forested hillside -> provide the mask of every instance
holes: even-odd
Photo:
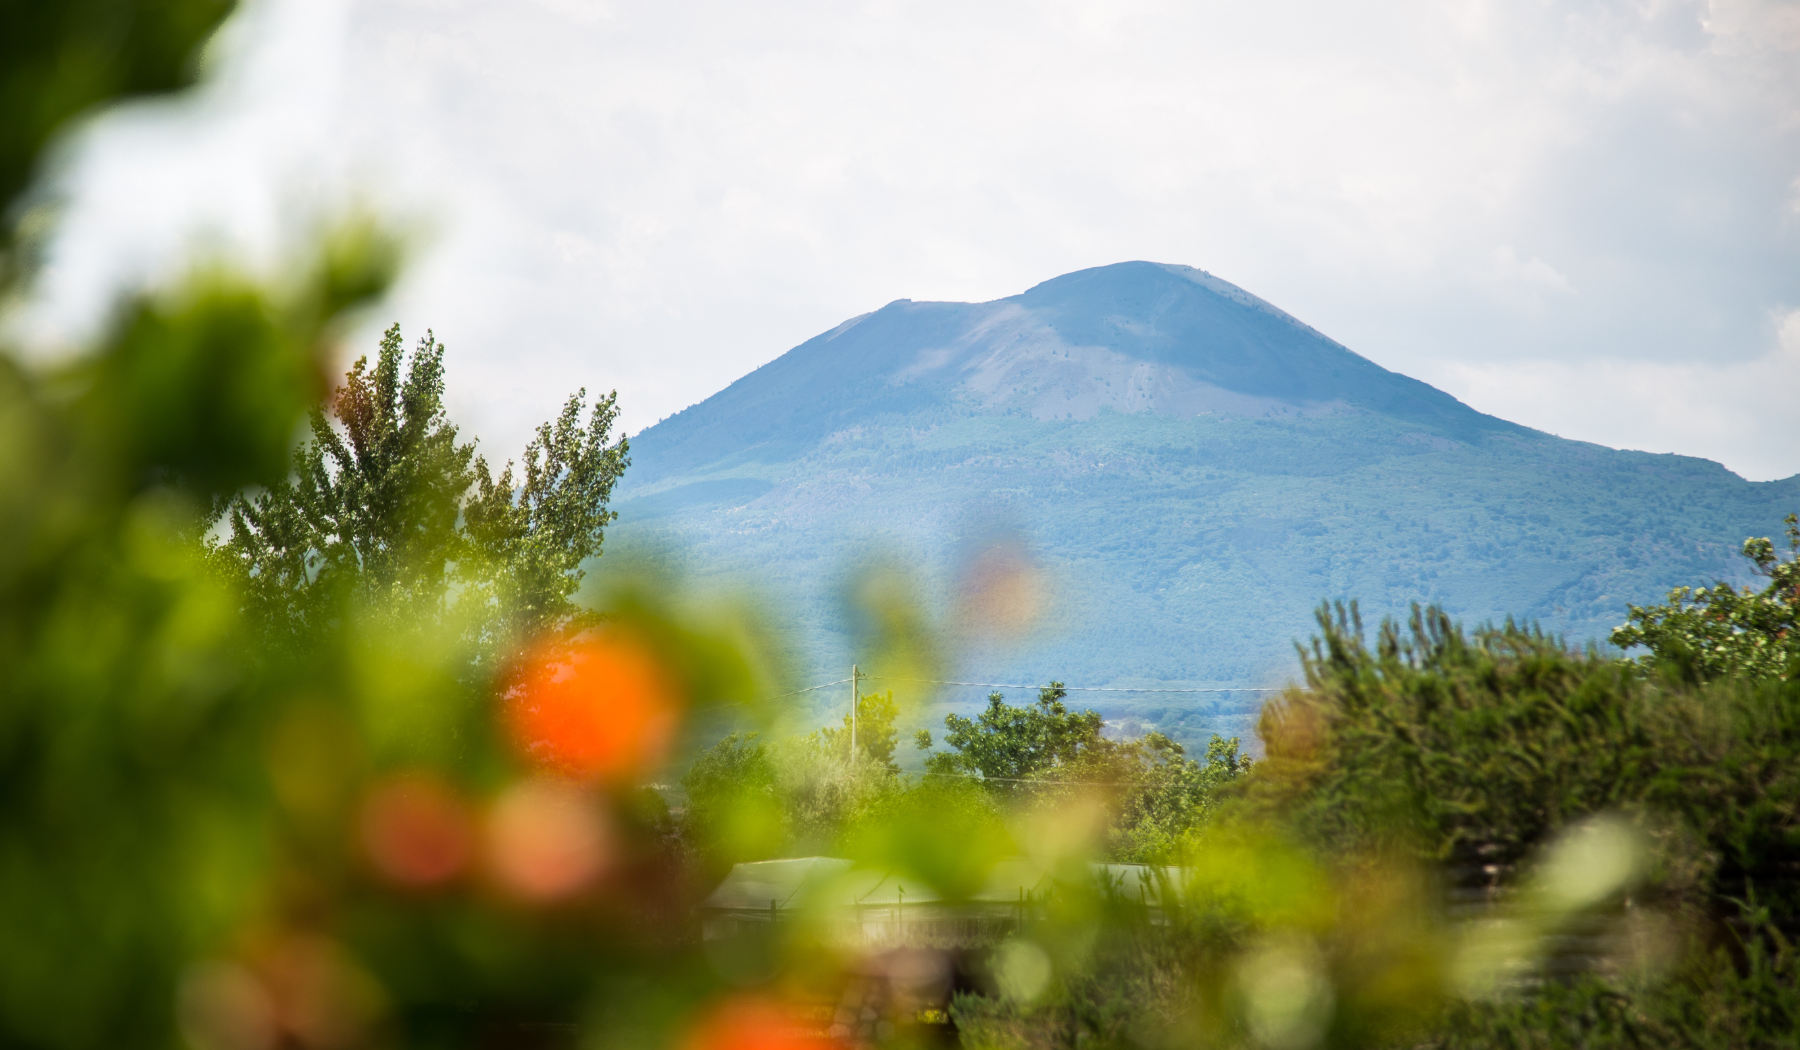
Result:
[[[958,673],[991,681],[1220,685],[1276,685],[1295,668],[1290,640],[1306,635],[1319,599],[1358,596],[1370,613],[1402,613],[1413,601],[1435,602],[1469,625],[1514,614],[1576,639],[1604,639],[1630,603],[1654,600],[1679,583],[1744,574],[1735,553],[1747,534],[1769,535],[1800,498],[1800,478],[1752,484],[1709,460],[1615,450],[1558,438],[1481,414],[1429,386],[1380,368],[1251,295],[1198,270],[1129,262],[1065,276],[1008,299],[982,304],[897,302],[809,341],[711,398],[633,437],[634,465],[620,486],[614,553],[679,548],[686,569],[705,578],[746,580],[784,597],[798,631],[800,665],[829,678],[857,657],[841,613],[841,583],[862,559],[884,558],[910,572],[940,609],[969,546],[997,532],[1017,535],[1045,568],[1054,594],[1035,644],[1003,654],[967,653]],[[1257,704],[1243,694],[1204,702],[1120,701],[1105,709],[1195,743],[1212,731],[1245,734]],[[977,704],[984,692],[971,688],[948,699]]]

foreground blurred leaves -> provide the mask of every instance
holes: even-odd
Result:
[[[274,846],[260,820],[271,799],[260,761],[276,710],[260,698],[307,691],[309,675],[276,684],[249,649],[236,588],[208,571],[195,541],[207,498],[235,486],[274,482],[285,472],[290,434],[315,397],[337,316],[358,302],[329,287],[333,271],[322,265],[299,291],[271,292],[221,273],[200,274],[174,291],[130,303],[86,359],[57,373],[35,374],[6,358],[0,378],[0,500],[9,541],[0,557],[0,662],[7,666],[0,712],[0,759],[6,816],[0,884],[0,984],[7,1031],[34,1044],[90,1045],[135,1033],[167,1032],[174,976],[199,947],[219,937],[257,903]],[[378,240],[367,249],[393,257]]]
[[[77,120],[118,99],[168,92],[191,83],[198,71],[197,50],[235,6],[232,0],[76,0],[60,3],[40,3],[33,0],[3,0],[0,9],[0,97],[0,201],[10,206],[30,188],[49,146]],[[0,288],[11,285],[22,272],[16,253],[20,230],[9,223],[18,216],[8,214],[8,226],[0,237]],[[43,201],[37,212],[25,215],[28,235],[44,236]]]
[[[346,1047],[389,1042],[462,1045],[513,1039],[517,1023],[576,1020],[608,972],[640,975],[680,926],[651,918],[692,898],[685,883],[659,868],[668,810],[635,786],[667,758],[674,727],[695,698],[733,700],[765,687],[734,637],[667,610],[667,595],[617,594],[604,633],[569,600],[609,518],[603,504],[625,449],[606,444],[610,399],[581,421],[578,399],[539,433],[517,476],[476,471],[434,404],[441,387],[435,343],[415,359],[408,387],[393,345],[372,374],[359,365],[289,474],[298,425],[320,405],[345,319],[389,285],[399,252],[375,222],[341,223],[289,270],[265,282],[218,264],[124,300],[72,365],[43,369],[0,356],[0,728],[0,1044],[46,1046]],[[60,122],[121,92],[172,87],[225,6],[136,3],[19,9],[8,16],[5,127],[9,199]],[[674,1031],[704,982],[643,1022]],[[593,713],[632,704],[634,718],[594,721]],[[223,535],[206,536],[222,507],[236,510]],[[282,501],[310,481],[320,499]],[[288,528],[258,531],[257,513]]]
[[[253,699],[306,691],[306,677],[273,684],[248,649],[237,589],[208,571],[196,542],[207,501],[240,486],[276,483],[285,473],[294,426],[319,397],[341,319],[387,286],[398,260],[395,244],[369,223],[351,222],[329,233],[291,279],[272,287],[221,267],[204,268],[162,292],[128,297],[81,359],[50,371],[29,369],[10,353],[0,361],[0,618],[0,796],[6,813],[0,837],[0,1017],[10,1041],[73,1046],[170,1031],[170,992],[181,967],[258,903],[274,845],[260,820],[270,800],[260,761],[274,709]],[[24,38],[8,34],[8,46],[42,47],[61,64],[49,73],[28,61],[8,66],[8,148],[42,147],[50,120],[121,89],[165,87],[178,81],[175,67],[223,13],[217,5],[118,5],[16,13]]]

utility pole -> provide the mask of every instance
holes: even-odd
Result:
[[[851,680],[852,685],[850,731],[850,758],[853,764],[856,759],[858,710],[859,704],[859,684],[860,674],[857,665],[853,664]]]

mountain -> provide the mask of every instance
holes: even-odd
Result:
[[[1624,451],[1558,438],[1478,412],[1432,386],[1382,368],[1234,284],[1185,266],[1129,262],[1067,274],[1010,297],[979,304],[896,301],[807,341],[711,397],[636,435],[608,546],[627,563],[635,551],[670,550],[698,577],[746,581],[774,597],[775,618],[793,627],[798,664],[814,681],[838,678],[857,657],[839,597],[861,558],[900,566],[942,610],[968,553],[986,536],[1011,535],[1041,567],[1053,590],[1042,628],[1025,648],[967,647],[955,671],[975,681],[1240,686],[1279,684],[1295,667],[1292,642],[1310,634],[1312,611],[1322,599],[1359,598],[1367,620],[1436,601],[1470,624],[1515,614],[1576,640],[1603,639],[1632,603],[1659,600],[1671,586],[1742,576],[1737,550],[1746,536],[1778,533],[1782,515],[1800,507],[1800,477],[1754,484],[1705,459]],[[1143,694],[1097,694],[1112,719],[1194,740],[1213,730],[1246,733],[1256,707],[1254,694]],[[977,702],[983,689],[949,691],[956,705]]]

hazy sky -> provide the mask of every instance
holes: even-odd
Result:
[[[618,390],[631,432],[704,397],[812,335],[897,298],[987,300],[1081,267],[1139,258],[1200,266],[1271,301],[1377,362],[1435,384],[1480,409],[1571,438],[1714,458],[1754,480],[1800,473],[1800,2],[1781,0],[1135,2],[587,2],[583,0],[269,0],[249,6],[209,54],[216,78],[199,103],[110,116],[71,145],[63,174],[72,204],[30,330],[45,344],[69,338],[105,295],[204,245],[268,247],[357,193],[419,230],[414,268],[371,328],[398,318],[412,335],[431,326],[448,346],[453,411],[504,456],[576,386]]]

